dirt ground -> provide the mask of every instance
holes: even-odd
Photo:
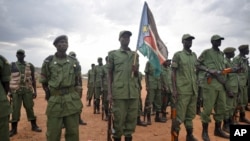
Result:
[[[27,119],[25,110],[22,107],[21,118],[18,124],[18,134],[10,138],[11,141],[46,141],[46,117],[45,112],[47,104],[44,98],[45,95],[43,89],[39,87],[37,89],[38,95],[36,99],[34,100],[35,104],[34,108],[38,126],[42,128],[42,132],[38,133],[31,131],[31,126]],[[106,141],[107,131],[107,122],[102,120],[101,119],[101,114],[93,114],[93,103],[90,108],[86,106],[87,102],[86,101],[86,90],[87,92],[86,84],[86,80],[83,83],[83,90],[84,88],[83,94],[82,101],[84,105],[82,116],[83,120],[87,122],[87,126],[79,126],[80,141]],[[168,116],[168,121],[165,123],[155,123],[153,119],[152,125],[145,127],[137,126],[134,134],[133,135],[133,141],[164,141],[171,140],[170,129],[171,125],[170,114],[166,116]],[[201,135],[202,129],[201,121],[199,116],[195,116],[197,117],[193,120],[194,126],[194,136],[200,141],[202,141]],[[213,136],[214,126],[214,120],[209,125],[209,135],[211,141],[225,141],[227,140],[222,138]],[[186,133],[185,128],[182,123],[179,137],[179,141],[185,141]],[[146,94],[145,88],[142,91],[142,98],[144,102]],[[65,141],[64,136],[64,130],[63,128],[61,139],[61,141]],[[250,112],[247,112],[248,119],[250,119]],[[168,107],[167,111],[170,113],[170,108]],[[124,141],[123,137],[121,141]],[[143,86],[145,85],[143,82]],[[143,117],[140,118],[143,119]]]

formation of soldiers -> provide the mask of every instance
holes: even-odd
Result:
[[[205,141],[210,141],[208,130],[209,123],[211,122],[210,115],[213,114],[215,124],[214,135],[224,138],[229,138],[230,128],[229,124],[238,124],[240,121],[250,125],[245,113],[248,108],[249,97],[248,92],[249,67],[247,55],[249,54],[249,45],[240,45],[238,49],[240,53],[235,57],[236,48],[232,47],[227,47],[222,52],[219,48],[224,38],[218,35],[212,35],[211,40],[212,48],[205,49],[198,58],[191,49],[193,40],[196,38],[189,34],[183,34],[182,39],[183,49],[175,53],[172,59],[168,59],[162,64],[160,76],[156,74],[156,70],[154,65],[148,61],[144,69],[147,95],[144,104],[141,97],[142,84],[141,83],[143,77],[141,72],[139,72],[139,55],[128,47],[132,33],[129,31],[121,31],[119,35],[120,48],[109,52],[105,59],[104,65],[101,57],[97,58],[98,65],[91,64],[91,69],[88,71],[87,92],[86,98],[87,102],[87,106],[91,106],[93,98],[93,114],[101,114],[103,120],[108,121],[112,111],[113,127],[112,137],[114,141],[121,141],[121,137],[124,136],[126,141],[132,141],[132,135],[135,131],[136,125],[145,127],[152,124],[151,117],[155,111],[154,122],[167,123],[167,107],[170,106],[172,122],[171,135],[174,140],[178,141],[180,126],[183,122],[187,131],[186,141],[198,141],[193,134],[193,120],[198,113],[201,117],[202,131],[202,139]],[[47,141],[59,141],[61,137],[61,133],[62,127],[65,128],[65,140],[70,141],[79,141],[79,129],[78,125],[88,125],[81,117],[82,107],[82,84],[81,67],[74,52],[66,53],[68,46],[68,37],[65,35],[61,35],[54,40],[53,44],[56,48],[56,53],[47,57],[42,66],[39,80],[43,87],[45,93],[45,97],[48,103],[46,111],[47,119],[47,129],[46,133]],[[10,63],[0,54],[0,107],[0,132],[1,140],[5,141],[9,141],[9,138],[17,134],[17,129],[20,118],[20,110],[23,102],[28,119],[31,123],[31,130],[37,132],[43,132],[36,123],[36,117],[33,110],[34,104],[33,100],[37,95],[36,89],[35,70],[33,64],[24,61],[25,55],[25,51],[21,49],[16,51],[17,61]],[[11,130],[9,131],[9,122],[11,122]],[[141,115],[145,117],[141,121]],[[8,118],[11,113],[11,119]]]

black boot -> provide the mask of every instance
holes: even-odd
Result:
[[[11,125],[12,126],[10,131],[9,132],[9,137],[11,137],[17,134],[17,122],[12,122]]]
[[[114,141],[121,141],[121,138],[117,138],[113,137]]]
[[[130,137],[125,137],[125,141],[132,141],[132,136],[128,136]]]
[[[239,121],[242,122],[249,124],[250,124],[250,122],[245,116],[245,112],[241,112],[240,115]]]
[[[145,126],[143,127],[147,126],[147,123],[143,121],[142,122],[139,115],[137,118],[137,125],[140,126]]]
[[[37,120],[31,120],[32,131],[38,132],[42,132],[42,130],[37,126],[36,121]]]
[[[187,132],[186,141],[198,141],[193,135],[193,128],[187,128],[186,130]]]
[[[203,130],[202,131],[202,139],[205,141],[210,141],[210,139],[208,135],[208,123],[202,123]]]
[[[160,117],[160,112],[157,111],[156,114],[155,118],[155,122],[161,122],[162,123],[167,122]]]
[[[147,113],[147,125],[151,125],[152,124],[151,121],[151,113]]]
[[[80,114],[79,117],[79,124],[82,125],[87,125],[87,123],[82,120]]]
[[[167,120],[167,116],[166,118],[167,112],[163,112],[162,115],[162,121],[163,119],[166,123]]]
[[[230,133],[230,119],[226,119],[222,122],[224,122],[223,125],[222,129],[224,129],[222,130],[228,133]]]
[[[230,139],[229,138],[230,136],[226,134],[226,133],[222,131],[221,126],[221,122],[215,122],[215,126],[214,135],[217,136],[224,138]]]

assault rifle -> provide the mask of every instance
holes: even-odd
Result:
[[[108,124],[107,137],[107,141],[112,141],[112,132],[113,134],[112,128],[113,124],[112,126],[113,122],[112,113],[112,107],[111,103],[109,103],[108,118]]]
[[[177,124],[179,124],[176,118],[176,101],[177,100],[173,99],[173,104],[171,110],[171,117],[172,121],[171,130],[171,141],[178,141],[178,134],[179,134],[176,128],[180,125]]]

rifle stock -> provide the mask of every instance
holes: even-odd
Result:
[[[107,137],[107,141],[112,141],[112,125],[113,121],[112,116],[112,110],[110,102],[109,104],[108,117],[108,124]]]

